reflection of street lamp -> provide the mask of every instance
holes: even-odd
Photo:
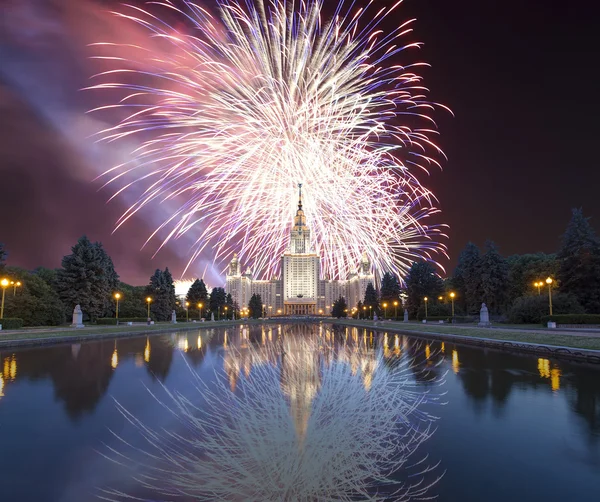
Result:
[[[553,314],[552,303],[552,299],[551,290],[553,281],[552,278],[548,277],[546,280],[547,285],[548,283],[549,301],[549,311],[551,317]]]
[[[119,293],[114,294],[116,301],[116,318],[118,324],[119,308],[119,301],[121,297],[121,294]]]
[[[147,317],[150,322],[150,305],[152,301],[152,299],[151,297],[147,297],[146,299],[147,305]]]
[[[397,319],[397,311],[398,301],[394,301],[395,313],[395,319]]]
[[[455,293],[453,292],[451,292],[450,295],[452,303],[452,317],[454,317],[454,303]]]
[[[388,305],[387,303],[383,303],[384,311],[384,320],[387,316],[387,305]]]
[[[425,319],[427,319],[428,315],[428,297],[424,297],[425,307]]]
[[[0,282],[0,286],[2,287],[2,297],[0,309],[0,319],[4,318],[3,317],[4,311],[4,305],[6,288],[8,287],[9,283],[10,282],[6,279],[2,279]]]
[[[202,312],[203,304],[201,303],[198,304],[199,312],[199,319],[201,322],[202,318]]]
[[[541,288],[543,285],[544,284],[543,281],[539,281],[534,283],[534,287],[537,287],[538,289],[538,296],[541,295]]]

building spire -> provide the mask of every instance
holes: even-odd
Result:
[[[302,183],[298,183],[299,195],[298,210],[301,211],[302,211]]]

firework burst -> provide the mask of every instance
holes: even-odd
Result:
[[[96,110],[117,108],[125,112],[118,124],[101,132],[103,140],[138,139],[131,162],[113,167],[104,174],[107,184],[119,184],[115,195],[137,186],[142,195],[123,215],[116,227],[150,204],[167,202],[176,208],[150,238],[160,234],[164,244],[193,230],[195,241],[188,266],[207,248],[213,250],[215,262],[224,263],[235,252],[252,265],[256,276],[272,276],[287,245],[297,182],[304,183],[304,204],[324,273],[334,278],[345,278],[365,250],[378,272],[389,270],[403,275],[415,258],[433,259],[445,249],[440,242],[443,226],[427,223],[436,212],[434,195],[419,182],[417,175],[439,165],[435,158],[443,154],[432,140],[437,130],[431,115],[437,106],[429,101],[416,69],[424,63],[400,64],[406,51],[420,44],[402,42],[412,30],[410,20],[386,33],[380,26],[401,3],[379,9],[373,0],[364,8],[346,7],[343,1],[326,17],[322,1],[255,0],[243,3],[221,0],[217,17],[190,0],[152,2],[152,12],[131,5],[114,14],[141,26],[163,49],[159,54],[140,46],[120,46],[108,43],[96,44],[100,58],[116,66],[95,76],[102,81],[91,87],[121,93],[119,102]],[[166,21],[175,18],[182,19],[177,29]]]

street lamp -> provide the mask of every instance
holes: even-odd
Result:
[[[384,320],[387,316],[387,305],[388,305],[387,303],[383,303],[384,311]]]
[[[269,318],[273,317],[272,316],[272,308],[274,307],[270,306],[268,307],[269,309]]]
[[[546,280],[547,285],[548,283],[549,303],[549,311],[551,317],[553,314],[552,303],[552,299],[551,290],[553,281],[552,278],[548,277]]]
[[[201,322],[202,318],[202,310],[203,304],[201,303],[198,304],[199,312],[199,319]]]
[[[0,319],[3,319],[4,309],[4,305],[6,288],[8,287],[9,283],[9,281],[5,278],[0,281],[0,285],[2,288],[2,297],[0,309]]]
[[[23,284],[19,281],[11,281],[11,283],[10,283],[13,287],[13,296],[16,296],[16,288],[21,286]]]
[[[227,313],[228,307],[226,306],[224,307],[225,313],[225,319],[226,319],[228,318]]]
[[[152,301],[152,299],[151,297],[147,297],[146,299],[147,305],[147,316],[149,322],[150,320],[150,305]]]
[[[440,295],[438,298],[439,301],[442,301],[443,299],[442,295],[441,297]]]
[[[266,304],[263,304],[262,307],[263,307],[262,312],[262,317],[265,318],[266,316]]]
[[[452,305],[452,317],[454,318],[455,313],[454,308],[454,302],[455,294],[456,293],[452,292],[450,294]]]
[[[364,306],[363,307],[363,319],[366,318],[366,308],[368,307]]]
[[[424,297],[425,307],[425,319],[427,319],[428,315],[428,297]]]
[[[186,312],[186,323],[189,322],[189,307],[190,303],[187,301],[185,302]]]
[[[398,301],[394,301],[395,313],[395,319],[397,319],[397,311]]]
[[[119,301],[121,297],[121,294],[117,292],[114,296],[116,300],[116,317],[117,323],[118,325],[119,307]]]
[[[534,283],[534,287],[537,287],[538,289],[538,295],[541,295],[541,288],[544,284],[543,281],[539,281]]]
[[[369,316],[372,320],[373,317],[372,316],[372,307],[373,306],[369,305],[369,309],[370,313]]]

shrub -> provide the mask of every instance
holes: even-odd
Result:
[[[508,314],[508,320],[512,323],[528,323],[535,324],[540,323],[543,316],[547,315],[549,306],[549,301],[547,295],[531,295],[517,298],[513,304]],[[553,313],[558,314],[583,314],[584,310],[575,297],[569,294],[561,293],[557,293],[553,295]]]
[[[552,321],[562,325],[567,324],[595,324],[600,325],[600,315],[596,314],[560,314],[556,315],[548,316],[543,316],[541,319],[542,324],[546,325],[548,321]]]
[[[4,319],[0,319],[0,325],[2,325],[2,329],[4,330],[15,329],[19,329],[23,327],[23,319],[19,318],[2,318]]]
[[[117,325],[117,319],[115,318],[99,318],[96,320],[96,324],[101,325]]]

